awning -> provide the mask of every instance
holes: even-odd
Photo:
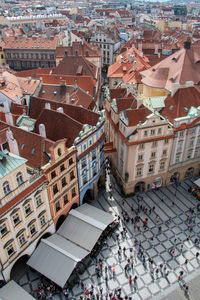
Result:
[[[0,299],[3,300],[12,300],[10,299],[19,300],[32,300],[36,299],[34,298],[29,294],[15,282],[14,281],[10,281],[4,286],[0,289]]]
[[[200,186],[200,178],[198,179],[195,181],[194,180],[194,184],[196,184],[199,188]]]
[[[84,205],[74,210],[70,211],[68,216],[60,228],[57,233],[46,239],[42,239],[39,245],[30,258],[27,263],[28,265],[54,282],[58,285],[63,288],[65,284],[79,261],[83,260],[91,251],[97,242],[100,236],[107,226],[112,223],[114,219],[110,214],[87,204]]]
[[[61,287],[65,287],[64,286],[67,280],[71,274],[76,265],[81,259],[89,254],[89,252],[87,252],[82,249],[75,250],[76,245],[70,245],[61,237],[56,234],[51,237],[47,239],[41,241],[41,242],[34,252],[30,259],[28,260],[27,264],[54,282]],[[73,256],[73,250],[75,253]],[[76,256],[76,252],[78,255]]]

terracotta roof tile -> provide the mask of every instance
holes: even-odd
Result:
[[[49,39],[41,37],[21,37],[23,36],[18,37],[14,36],[16,37],[7,37],[5,41],[5,44],[4,49],[25,49],[34,50],[43,49],[56,50],[56,49],[58,42],[58,36],[56,36],[51,39],[49,37]]]

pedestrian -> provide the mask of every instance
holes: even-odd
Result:
[[[188,261],[188,259],[185,259],[185,260],[184,264],[187,265]]]
[[[198,260],[199,254],[199,252],[196,252],[196,257]]]
[[[129,279],[129,284],[132,285],[132,280],[133,282],[132,277],[130,274]]]
[[[100,287],[100,292],[102,298],[103,291],[103,287]]]
[[[122,199],[122,204],[124,207],[125,201],[125,199]]]
[[[159,268],[156,268],[156,272],[155,270],[156,274],[157,280],[158,278]]]
[[[135,275],[133,280],[135,285],[137,282],[137,276]]]
[[[155,213],[155,206],[153,206],[153,210]]]
[[[182,242],[181,247],[181,254],[183,251],[183,246],[184,246]]]

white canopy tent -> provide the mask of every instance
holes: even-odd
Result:
[[[114,219],[110,214],[87,204],[84,205],[74,210],[70,211],[68,216],[60,228],[57,233],[46,239],[42,239],[41,242],[28,261],[27,264],[31,267],[50,279],[58,285],[63,288],[66,282],[70,276],[77,264],[89,255],[102,233],[108,225],[112,223]]]

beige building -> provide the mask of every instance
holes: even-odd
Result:
[[[1,167],[0,180],[1,197],[0,202],[0,262],[1,273],[0,274],[1,280],[9,280],[15,270],[15,264],[23,256],[30,256],[41,238],[49,235],[55,232],[53,220],[51,216],[47,191],[46,188],[46,180],[44,176],[40,176],[33,180],[28,175],[26,168],[26,160],[15,154],[10,153],[6,150],[0,152],[0,163]],[[16,147],[16,141],[13,139],[12,132],[8,129],[7,134],[8,139],[12,139],[13,148]]]

